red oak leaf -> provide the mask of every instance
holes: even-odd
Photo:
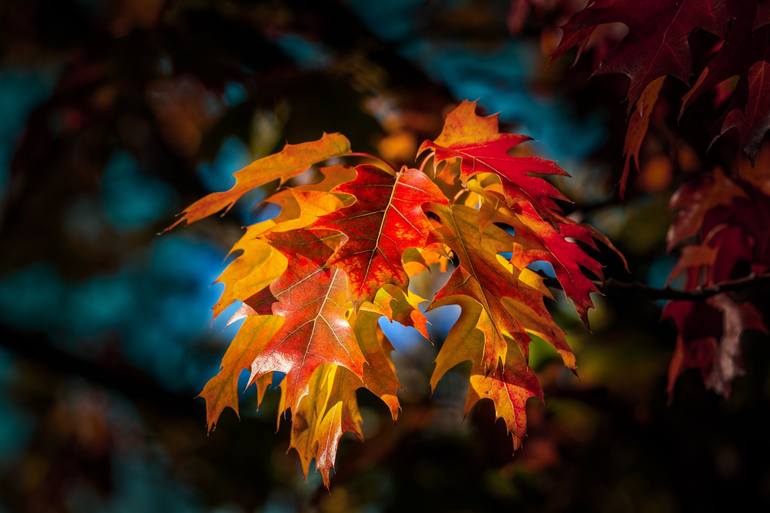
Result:
[[[415,169],[403,169],[394,176],[373,166],[361,165],[356,168],[357,175],[355,180],[338,186],[334,191],[353,195],[356,199],[355,203],[318,219],[313,228],[335,229],[345,235],[346,239],[329,261],[329,265],[339,265],[348,274],[354,294],[361,299],[371,298],[383,284],[393,283],[403,287],[408,281],[408,277],[402,266],[401,259],[403,252],[408,248],[425,246],[431,227],[421,205],[429,202],[446,204],[447,200],[435,184],[423,173]]]
[[[476,102],[464,101],[448,114],[441,134],[433,141],[427,141],[420,147],[420,153],[428,149],[433,150],[436,161],[440,163],[449,159],[460,159],[462,177],[468,178],[479,173],[493,173],[500,177],[507,198],[513,199],[523,197],[529,199],[537,208],[545,213],[549,210],[560,210],[553,199],[568,201],[554,186],[538,175],[556,175],[569,176],[555,162],[532,156],[515,157],[510,154],[511,150],[520,144],[531,139],[527,136],[499,132],[497,115],[482,117],[475,115]]]
[[[625,161],[620,183],[620,193],[621,197],[624,195],[632,159],[637,169],[641,169],[639,162],[639,154],[648,130],[651,116],[656,104],[665,79],[665,77],[659,77],[648,84],[635,106],[635,109],[629,120],[624,143],[624,147]]]
[[[668,392],[672,395],[676,381],[683,371],[692,368],[699,370],[707,387],[726,397],[730,394],[732,381],[738,376],[743,375],[741,340],[744,331],[753,330],[768,333],[760,314],[754,306],[748,303],[737,303],[726,294],[718,294],[704,302],[682,301],[673,301],[667,304],[663,313],[664,318],[669,318],[675,323],[678,333],[676,347],[669,367],[668,380]]]
[[[669,246],[673,247],[688,239],[694,239],[696,243],[683,247],[679,261],[671,274],[670,280],[679,276],[685,276],[684,290],[691,290],[718,284],[744,274],[749,270],[758,273],[766,272],[770,267],[770,242],[766,236],[770,210],[770,201],[762,191],[749,187],[742,180],[727,178],[718,167],[712,174],[682,186],[672,199],[672,204],[679,212],[668,233]],[[707,386],[723,395],[729,395],[732,380],[742,373],[740,339],[745,330],[767,331],[760,314],[750,303],[737,301],[727,293],[720,293],[704,301],[672,301],[665,306],[663,315],[674,322],[678,330],[677,345],[669,370],[669,394],[673,391],[676,380],[683,371],[689,368],[699,369]],[[744,174],[751,171],[752,167],[741,167],[738,178],[745,179]]]
[[[593,246],[594,232],[588,228],[577,224],[561,216],[550,223],[542,219],[532,205],[527,202],[521,201],[509,210],[500,210],[497,220],[513,227],[515,233],[514,240],[518,243],[511,256],[511,261],[518,269],[523,269],[534,262],[543,261],[551,263],[555,274],[566,295],[573,303],[581,319],[587,324],[587,312],[593,305],[589,294],[598,292],[596,284],[583,270],[587,270],[600,280],[604,277],[601,264],[589,255],[575,242],[566,238],[570,236]]]
[[[284,319],[282,326],[251,364],[252,379],[272,371],[285,372],[285,384],[286,404],[294,409],[306,392],[310,377],[319,366],[328,363],[344,367],[360,378],[363,374],[364,358],[347,317],[348,311],[352,306],[348,290],[348,281],[344,271],[338,268],[328,268],[319,264],[331,250],[324,242],[324,238],[303,231],[307,241],[301,253],[297,251],[296,239],[299,235],[291,231],[271,236],[271,243],[287,257],[288,265],[283,274],[270,285],[269,292],[277,300],[270,305],[271,313]],[[261,314],[270,302],[264,290],[249,302]]]
[[[628,34],[611,50],[600,64],[595,73],[619,73],[628,76],[630,80],[627,95],[630,105],[634,105],[648,85],[656,79],[668,75],[688,84],[692,68],[692,58],[688,38],[695,29],[703,29],[721,37],[726,29],[725,1],[719,0],[594,0],[585,9],[573,15],[563,28],[564,36],[561,44],[554,53],[555,58],[574,48],[584,46],[595,29],[603,24],[622,23],[628,27]]]

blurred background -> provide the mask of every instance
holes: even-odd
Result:
[[[769,511],[770,503],[769,346],[759,335],[746,336],[747,376],[738,380],[728,401],[705,389],[696,371],[685,373],[667,405],[666,372],[676,339],[672,326],[660,320],[660,305],[631,296],[597,298],[589,334],[563,301],[551,305],[578,355],[579,377],[572,376],[546,348],[535,345],[532,362],[545,386],[546,404],[529,403],[529,437],[515,456],[504,428],[484,402],[465,419],[462,410],[467,368],[454,369],[430,398],[428,381],[436,348],[407,328],[390,327],[402,389],[403,417],[393,426],[382,403],[361,391],[366,442],[343,438],[330,494],[314,471],[304,480],[294,454],[287,454],[288,424],[275,431],[276,392],[257,413],[252,389],[242,400],[241,419],[226,411],[213,434],[206,436],[204,402],[194,397],[215,371],[234,330],[211,320],[211,308],[222,289],[211,283],[225,266],[226,253],[245,225],[270,213],[246,201],[226,216],[157,236],[183,207],[209,191],[228,188],[234,170],[289,143],[315,139],[324,131],[346,133],[357,151],[378,152],[392,162],[409,164],[420,141],[439,133],[444,113],[459,99],[477,99],[485,113],[499,112],[507,127],[536,137],[533,150],[557,161],[574,175],[558,185],[577,202],[572,214],[601,228],[628,255],[633,278],[660,287],[676,260],[665,252],[665,233],[672,217],[666,207],[678,170],[699,165],[692,151],[681,147],[675,158],[649,159],[625,201],[616,198],[626,111],[617,77],[590,78],[590,59],[553,61],[546,56],[558,41],[557,26],[583,2],[438,0],[343,1],[151,0],[3,0],[0,9],[0,512],[267,512],[538,511],[654,512]],[[604,254],[609,276],[627,277],[616,258]],[[437,340],[450,329],[447,322],[434,323]]]

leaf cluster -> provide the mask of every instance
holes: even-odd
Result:
[[[222,360],[221,370],[203,388],[210,430],[226,407],[238,411],[238,378],[246,368],[261,400],[275,373],[282,374],[279,417],[289,412],[292,418],[291,441],[306,473],[312,459],[328,485],[339,440],[345,431],[363,437],[355,390],[366,387],[387,405],[395,421],[399,413],[399,381],[391,356],[393,349],[378,323],[381,317],[410,326],[429,338],[425,310],[451,304],[460,306],[461,314],[438,352],[431,382],[433,389],[448,370],[462,362],[471,361],[466,409],[483,399],[491,400],[498,417],[503,419],[517,449],[526,431],[526,402],[533,397],[542,399],[543,391],[528,361],[531,336],[536,336],[553,346],[569,369],[576,369],[575,357],[564,334],[547,309],[545,300],[554,298],[543,277],[529,268],[533,262],[549,262],[560,286],[584,321],[596,288],[593,279],[602,277],[602,267],[579,243],[595,247],[596,239],[609,243],[600,233],[561,215],[560,203],[567,200],[545,177],[566,174],[557,164],[522,152],[527,136],[499,132],[497,116],[478,117],[475,103],[465,101],[448,114],[441,135],[419,147],[418,167],[397,169],[374,155],[353,153],[345,136],[328,133],[316,141],[287,146],[278,153],[258,160],[235,173],[236,183],[231,189],[206,196],[185,209],[176,224],[193,222],[230,207],[249,190],[278,180],[282,187],[264,200],[282,208],[275,218],[251,225],[232,249],[237,255],[218,279],[225,287],[213,313],[219,314],[235,301],[242,304],[230,322],[244,321]],[[433,269],[452,273],[433,298],[418,297],[408,284]],[[286,185],[313,166],[334,160],[334,164],[318,167],[320,182]]]

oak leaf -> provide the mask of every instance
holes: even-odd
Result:
[[[766,2],[754,0],[654,0],[641,2],[634,0],[594,0],[572,16],[562,28],[562,42],[552,55],[556,58],[577,47],[579,55],[598,31],[610,24],[623,24],[629,30],[626,35],[603,52],[595,66],[595,73],[618,73],[629,77],[627,95],[630,117],[624,146],[625,162],[620,191],[625,189],[631,158],[639,169],[638,155],[649,124],[649,117],[665,77],[669,76],[690,85],[693,72],[698,72],[697,79],[680,103],[680,119],[688,107],[707,91],[726,90],[723,85],[734,78],[738,78],[735,90],[729,93],[730,102],[714,140],[733,130],[737,131],[739,145],[743,152],[754,158],[770,125],[770,12]],[[719,42],[709,50],[694,55],[689,43],[691,36],[698,31],[705,31],[718,38]],[[706,62],[702,70],[693,70],[693,61]]]
[[[442,133],[433,141],[426,141],[420,148],[420,153],[431,150],[437,164],[451,159],[460,159],[462,178],[468,178],[481,173],[493,173],[499,177],[508,199],[514,199],[522,196],[528,199],[538,208],[546,212],[550,209],[558,210],[555,199],[567,201],[566,197],[556,188],[540,176],[556,175],[569,176],[555,162],[532,156],[510,156],[511,150],[531,139],[527,136],[499,132],[498,115],[483,117],[476,115],[476,102],[463,101],[460,105],[448,113]]]
[[[236,183],[228,190],[209,194],[186,208],[179,219],[166,230],[171,229],[182,223],[192,223],[223,210],[228,210],[246,193],[256,188],[277,180],[281,183],[307,170],[310,166],[333,157],[340,156],[350,152],[350,144],[347,138],[337,133],[325,134],[319,140],[297,144],[287,144],[280,152],[257,160],[233,174]]]
[[[572,16],[562,28],[564,34],[562,42],[553,55],[557,57],[574,48],[586,45],[593,31],[602,24],[621,23],[628,28],[628,33],[608,54],[596,69],[596,73],[619,73],[629,77],[627,96],[630,106],[635,104],[649,84],[661,77],[671,76],[687,84],[692,70],[692,59],[689,41],[690,34],[697,29],[702,29],[719,36],[723,35],[727,27],[727,19],[724,2],[720,0],[649,0],[642,2],[635,0],[596,0],[591,2],[581,11]]]
[[[313,372],[324,363],[339,365],[346,368],[360,378],[363,373],[364,359],[347,317],[348,311],[352,306],[348,293],[348,282],[344,271],[337,268],[328,268],[318,264],[331,250],[324,242],[323,238],[308,234],[308,243],[304,245],[304,254],[289,251],[296,248],[290,235],[281,234],[271,239],[271,243],[285,254],[289,262],[283,274],[271,284],[268,295],[265,290],[249,302],[258,313],[269,312],[284,319],[282,326],[251,364],[252,380],[266,373],[275,371],[285,373],[285,392],[288,407],[296,407],[307,392],[307,385]]]
[[[540,336],[553,345],[561,355],[567,365],[574,366],[574,356],[566,343],[563,333],[551,320],[542,298],[550,295],[537,276],[527,269],[521,270],[509,264],[501,254],[514,249],[515,238],[502,229],[493,224],[480,231],[477,210],[461,205],[449,207],[433,207],[442,224],[437,229],[437,236],[458,255],[459,263],[448,282],[436,295],[434,307],[459,301],[459,297],[470,297],[481,305],[489,321],[481,331],[485,334],[484,348],[479,363],[483,369],[492,369],[507,358],[507,339],[515,340],[524,354],[528,354],[530,334]]]
[[[684,290],[695,290],[704,286],[714,286],[734,278],[749,269],[757,273],[763,273],[770,269],[770,253],[767,249],[767,219],[770,214],[770,201],[761,189],[755,189],[750,181],[743,182],[744,176],[752,167],[739,167],[738,177],[727,177],[719,167],[711,173],[683,185],[672,198],[671,206],[679,211],[668,232],[669,249],[682,246],[680,257],[668,281],[682,278]],[[677,378],[685,369],[694,368],[700,371],[706,386],[725,396],[730,394],[732,379],[742,374],[741,349],[741,336],[748,330],[767,332],[767,328],[755,307],[750,303],[723,292],[700,302],[690,301],[671,301],[665,305],[663,315],[674,322],[678,332],[676,346],[669,369],[668,392],[672,395]]]
[[[234,410],[237,415],[239,410],[237,385],[242,371],[250,368],[254,360],[263,350],[266,344],[278,330],[283,322],[283,318],[273,315],[248,315],[223,356],[219,372],[207,382],[200,394],[206,403],[208,429],[212,430],[224,409],[228,407]],[[258,385],[259,397],[263,395],[266,387],[264,382]]]
[[[471,362],[467,408],[488,399],[511,433],[515,449],[525,435],[527,399],[543,397],[538,378],[527,362],[531,337],[539,337],[554,346],[568,368],[575,369],[575,356],[544,302],[554,297],[544,277],[529,268],[537,260],[551,263],[559,285],[584,320],[596,288],[591,277],[602,278],[602,267],[585,250],[598,240],[612,246],[599,232],[562,216],[558,201],[567,199],[545,178],[565,174],[555,163],[519,152],[518,146],[529,137],[499,132],[497,116],[478,116],[475,102],[464,102],[449,113],[440,136],[421,145],[419,168],[398,170],[374,156],[351,153],[346,139],[338,134],[326,135],[316,142],[288,146],[274,156],[262,158],[236,174],[236,185],[228,191],[213,194],[188,207],[179,221],[193,222],[231,205],[247,191],[277,180],[280,188],[263,201],[280,206],[277,216],[248,227],[231,252],[236,255],[218,279],[226,286],[214,309],[216,315],[235,302],[241,304],[233,319],[244,321],[223,358],[220,371],[202,390],[210,429],[227,406],[238,412],[236,387],[242,370],[248,368],[258,389],[258,405],[269,383],[281,379],[279,412],[292,414],[290,445],[297,452],[305,474],[314,459],[327,487],[341,436],[347,432],[363,437],[355,390],[364,387],[382,400],[395,421],[402,407],[398,396],[400,384],[392,357],[393,347],[382,331],[382,318],[415,328],[426,340],[430,334],[424,309],[459,304],[462,313],[438,352],[431,380],[432,389],[449,369],[465,361]],[[287,187],[286,180],[335,155],[346,159],[315,171],[321,180]],[[441,274],[450,276],[443,285],[429,283]],[[351,167],[346,160],[363,158],[365,162]]]
[[[470,384],[466,400],[465,411],[469,412],[480,400],[489,399],[493,404],[497,418],[503,419],[507,430],[512,436],[513,450],[519,449],[526,432],[527,423],[526,414],[526,404],[530,398],[536,398],[543,401],[543,393],[537,376],[528,365],[526,361],[518,351],[514,350],[508,352],[505,364],[498,367],[490,373],[486,373],[472,370],[469,380]]]
[[[275,224],[272,220],[250,226],[241,238],[231,249],[230,254],[239,253],[237,257],[228,265],[216,281],[224,285],[224,289],[219,299],[212,309],[216,317],[235,301],[245,301],[266,287],[283,273],[287,264],[286,257],[271,246],[264,236]]]
[[[393,176],[373,166],[361,165],[356,168],[356,180],[337,186],[336,191],[352,195],[357,200],[351,205],[319,218],[313,227],[336,230],[345,235],[346,239],[329,261],[329,265],[339,265],[348,275],[355,295],[361,298],[371,298],[380,287],[388,283],[405,286],[409,278],[403,269],[401,260],[403,252],[408,248],[424,246],[430,231],[430,224],[422,208],[423,204],[433,202],[446,204],[447,200],[427,175],[415,169],[403,169]]]
[[[379,319],[383,316],[383,312],[375,305],[370,303],[364,303],[360,308],[354,321],[354,331],[362,352],[366,360],[362,378],[362,384],[386,404],[394,421],[399,417],[400,405],[397,393],[400,388],[400,383],[396,373],[396,369],[391,359],[393,348],[390,342],[384,335],[379,325]]]
[[[526,432],[526,403],[530,397],[543,398],[538,379],[528,365],[518,346],[506,348],[505,362],[499,362],[491,368],[485,368],[483,364],[487,343],[490,338],[495,336],[487,310],[477,301],[469,296],[461,295],[436,303],[436,307],[454,303],[461,307],[460,317],[451,330],[436,359],[436,366],[430,380],[431,388],[435,390],[441,378],[452,368],[466,361],[471,362],[468,391],[465,404],[466,415],[482,398],[491,400],[497,416],[504,419],[508,432],[512,434],[513,449],[518,449]]]
[[[362,420],[355,394],[356,389],[361,385],[360,379],[341,366],[326,364],[317,369],[309,381],[307,393],[292,410],[292,424],[290,438],[290,448],[295,450],[299,457],[303,473],[307,475],[311,461],[314,460],[327,488],[330,483],[330,474],[333,467],[340,438],[346,432],[353,432],[359,439],[363,439],[361,424]],[[287,394],[286,389],[287,385],[281,384],[285,399]],[[287,407],[283,405],[280,409],[282,414]]]

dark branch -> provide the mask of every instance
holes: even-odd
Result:
[[[621,293],[631,293],[639,295],[651,300],[703,300],[720,293],[740,291],[749,289],[764,285],[770,285],[770,273],[757,275],[753,273],[745,277],[691,290],[678,290],[670,287],[660,288],[654,288],[638,282],[623,282],[611,278],[599,285],[601,291],[608,295],[617,295]]]

